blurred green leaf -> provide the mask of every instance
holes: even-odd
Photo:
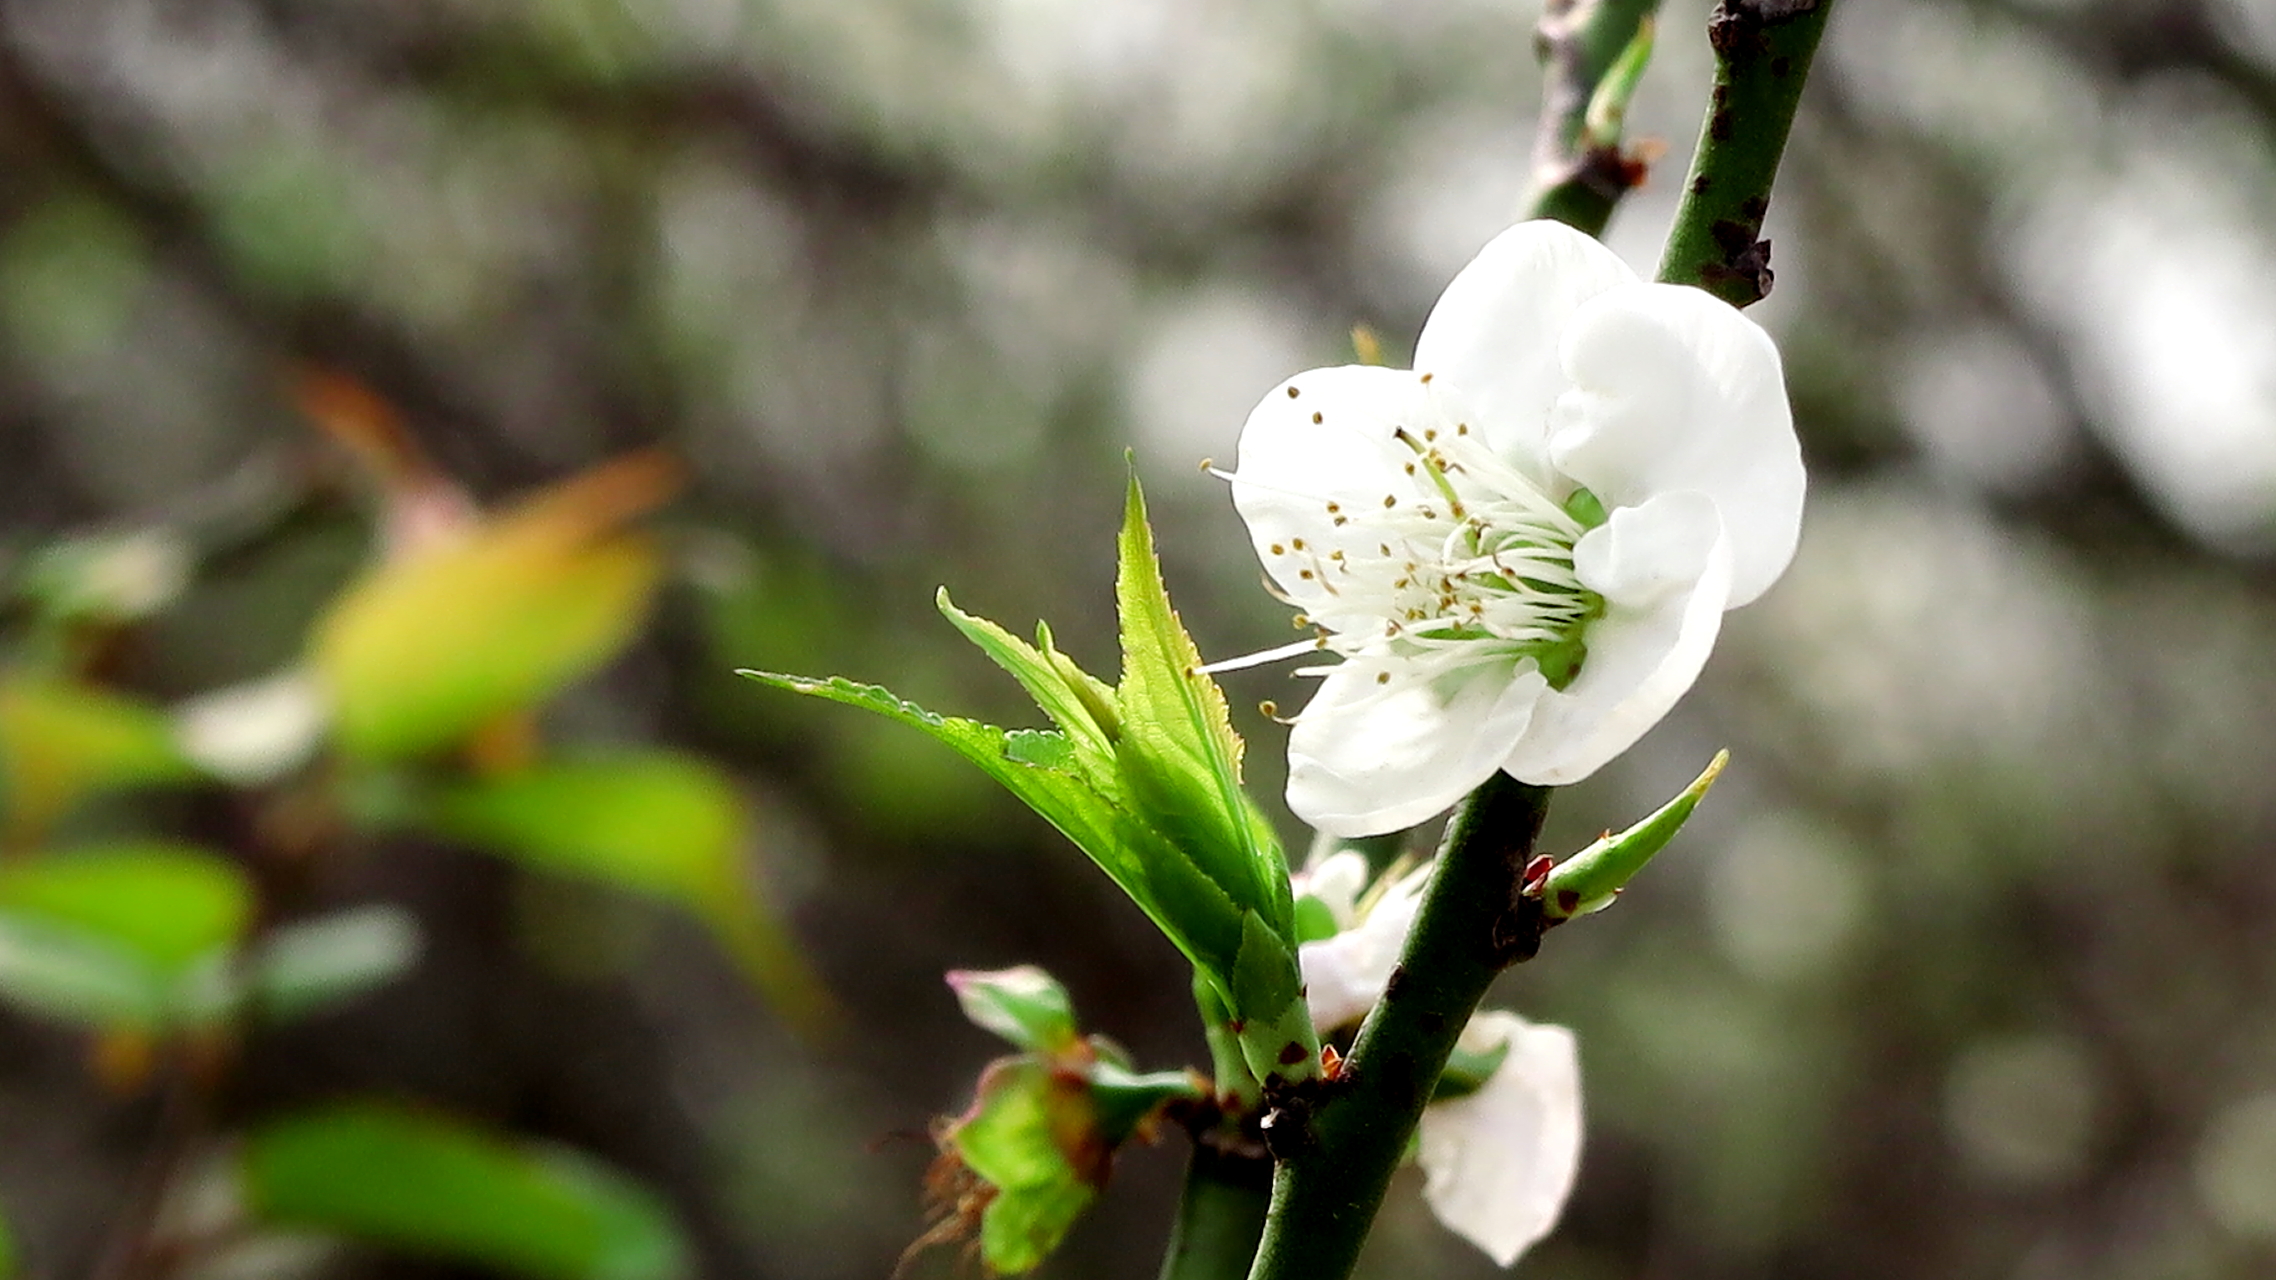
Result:
[[[249,983],[262,1014],[275,1020],[289,1020],[362,993],[394,979],[417,962],[422,940],[416,920],[406,910],[387,904],[372,904],[312,920],[298,922],[270,931],[250,964]]]
[[[453,1120],[362,1102],[276,1121],[253,1132],[246,1140],[242,1164],[246,1205],[255,1216],[275,1226],[324,1230],[415,1254],[469,1261],[541,1280],[667,1280],[687,1273],[685,1244],[668,1210],[652,1193],[589,1157],[560,1148],[511,1142]]]
[[[254,891],[242,871],[223,858],[188,846],[149,843],[80,850],[0,868],[0,992],[31,1008],[100,1026],[126,1025],[146,1030],[174,1023],[200,1023],[221,1015],[230,1005],[229,956],[251,920]]]
[[[70,361],[100,355],[129,321],[149,274],[148,250],[135,226],[99,199],[54,196],[32,205],[0,245],[0,322],[21,351],[49,360]]]
[[[189,780],[198,775],[176,743],[171,722],[159,711],[114,694],[86,686],[16,674],[0,681],[0,805],[5,805],[8,832],[17,843],[32,843],[81,801],[102,791],[149,783]]]
[[[594,879],[688,909],[711,928],[745,971],[790,1016],[811,1021],[827,1014],[828,998],[747,872],[746,853],[752,839],[750,814],[732,782],[714,767],[694,758],[655,754],[549,763],[512,774],[452,784],[433,797],[424,821],[437,832],[543,869]]]
[[[47,543],[29,556],[15,574],[15,591],[47,621],[116,623],[144,619],[173,603],[188,584],[193,568],[191,551],[180,533],[160,526],[126,531],[70,537]]]
[[[634,635],[644,617],[661,564],[649,540],[620,530],[624,519],[659,502],[676,482],[676,470],[654,455],[634,455],[550,489],[456,542],[414,552],[377,570],[339,599],[312,632],[310,661],[331,695],[339,742],[349,754],[369,759],[396,759],[448,748],[501,715],[530,707],[608,659]]]
[[[0,911],[0,993],[12,1003],[42,1014],[102,1027],[127,1026],[146,1029],[163,1021],[165,1003],[161,987],[153,981],[147,966],[120,947],[85,932]]]

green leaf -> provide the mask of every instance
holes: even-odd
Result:
[[[964,635],[1018,681],[1065,735],[1080,773],[1096,788],[1111,795],[1105,783],[1113,776],[1113,742],[1119,730],[1113,717],[1112,692],[1055,651],[1032,648],[993,622],[958,610],[943,587],[935,598],[940,611]],[[1039,639],[1048,647],[1049,630],[1039,627]]]
[[[1242,915],[1242,932],[1233,975],[1233,991],[1236,1011],[1259,1015],[1273,1013],[1299,998],[1301,983],[1295,950],[1253,911]]]
[[[1007,757],[1020,763],[1048,769],[1069,771],[1075,768],[1075,750],[1064,734],[1037,730],[1014,730],[1006,734],[1005,752]]]
[[[973,1110],[951,1127],[946,1140],[967,1165],[997,1190],[982,1217],[981,1242],[983,1260],[996,1272],[1017,1273],[1033,1269],[1054,1249],[1095,1194],[1110,1148],[1099,1145],[1095,1114],[1083,1082],[1064,1079],[1035,1057],[998,1060],[983,1076]],[[1080,1145],[1096,1176],[1088,1178],[1062,1144],[1071,1140]]]
[[[687,1252],[677,1225],[659,1199],[621,1174],[581,1154],[554,1147],[512,1142],[445,1118],[365,1102],[272,1122],[247,1137],[241,1166],[247,1207],[270,1226],[328,1231],[414,1254],[471,1262],[539,1280],[664,1280],[688,1274]]]
[[[1485,1051],[1475,1052],[1464,1048],[1458,1043],[1451,1053],[1433,1093],[1433,1101],[1444,1101],[1474,1093],[1483,1086],[1500,1067],[1510,1052],[1510,1040],[1504,1039]]]
[[[1010,732],[978,721],[939,715],[878,686],[861,684],[839,677],[821,679],[747,670],[737,673],[772,686],[865,709],[915,729],[954,750],[1016,796],[1075,843],[1167,931],[1169,926],[1155,913],[1143,863],[1123,838],[1121,810],[1075,771],[1033,762],[1038,752],[1031,731]],[[1014,736],[1023,742],[1015,754]]]
[[[244,873],[229,861],[193,847],[151,842],[85,849],[0,868],[0,992],[45,1012],[98,1025],[130,1025],[147,1029],[171,1021],[197,1022],[219,1015],[229,1004],[227,960],[251,919],[254,893]]]
[[[158,710],[92,687],[17,675],[0,682],[0,801],[6,808],[9,831],[21,842],[35,840],[84,799],[104,791],[151,783],[189,781],[198,773],[177,746],[171,722]]]
[[[1169,601],[1161,576],[1140,487],[1133,473],[1127,490],[1125,519],[1118,543],[1117,597],[1124,665],[1116,695],[1122,733],[1116,750],[1125,803],[1182,850],[1244,908],[1264,912],[1272,930],[1286,935],[1293,926],[1285,860],[1267,825],[1252,819],[1253,807],[1240,787],[1241,741],[1233,732],[1221,690],[1199,670],[1201,657]]]
[[[263,1015],[275,1020],[290,1020],[381,986],[408,970],[418,959],[422,939],[416,921],[407,911],[389,904],[374,904],[280,927],[269,933],[250,965],[249,985]]]
[[[437,832],[544,870],[592,879],[688,909],[711,928],[745,972],[790,1016],[811,1019],[826,1016],[828,999],[769,905],[760,896],[744,863],[753,832],[746,806],[730,780],[701,760],[661,754],[630,755],[548,763],[512,774],[452,784],[431,798],[423,821]]]
[[[1089,1088],[1101,1139],[1112,1149],[1117,1149],[1143,1125],[1157,1116],[1165,1105],[1175,1101],[1200,1102],[1211,1096],[1199,1077],[1190,1071],[1136,1072],[1101,1059],[1089,1069]]]
[[[1295,940],[1299,943],[1321,941],[1333,937],[1341,931],[1332,909],[1319,898],[1307,894],[1296,899],[1294,916],[1296,925]]]
[[[953,970],[945,976],[969,1022],[1021,1048],[1047,1054],[1059,1053],[1077,1042],[1078,1035],[1070,998],[1063,985],[1038,966],[1025,965],[997,971]]]

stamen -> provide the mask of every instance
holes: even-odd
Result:
[[[1195,674],[1209,674],[1246,669],[1328,648],[1325,639],[1308,639],[1259,652],[1201,665],[1193,669]]]

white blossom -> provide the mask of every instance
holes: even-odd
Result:
[[[1466,1026],[1458,1048],[1474,1056],[1502,1052],[1500,1063],[1474,1092],[1430,1103],[1420,1121],[1416,1156],[1425,1176],[1425,1199],[1441,1222],[1507,1267],[1554,1226],[1577,1175],[1582,1126],[1577,1045],[1569,1029],[1529,1022],[1511,1012],[1481,1011]],[[1299,950],[1309,1009],[1323,1034],[1358,1023],[1383,993],[1428,883],[1428,866],[1365,893],[1365,860],[1347,850],[1330,856],[1295,878],[1294,890],[1327,906],[1341,930],[1331,938],[1303,943]]]
[[[1531,1023],[1513,1013],[1489,1010],[1475,1014],[1463,1033],[1463,1047],[1473,1052],[1505,1051],[1500,1065],[1476,1092],[1430,1104],[1424,1111],[1419,1128],[1418,1161],[1425,1174],[1425,1198],[1439,1220],[1506,1267],[1553,1228],[1575,1181],[1580,1156],[1582,1123],[1577,1046],[1572,1032],[1564,1027]]]
[[[1343,661],[1301,672],[1325,678],[1291,732],[1288,801],[1298,815],[1334,836],[1376,835],[1427,820],[1501,769],[1528,783],[1563,784],[1585,777],[1642,736],[1693,683],[1727,610],[1757,598],[1787,566],[1798,535],[1805,480],[1775,345],[1755,323],[1702,290],[1644,282],[1598,242],[1554,222],[1525,222],[1499,235],[1451,282],[1419,336],[1414,372],[1353,365],[1302,372],[1268,394],[1244,425],[1231,491],[1269,576],[1315,638],[1212,669],[1321,649]]]

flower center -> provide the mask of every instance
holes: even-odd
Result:
[[[1465,423],[1450,428],[1398,429],[1394,437],[1413,454],[1379,502],[1350,512],[1337,502],[1325,502],[1333,546],[1288,550],[1317,558],[1313,571],[1342,614],[1363,614],[1379,620],[1374,627],[1320,631],[1325,646],[1350,659],[1420,664],[1426,679],[1481,662],[1533,658],[1552,687],[1563,688],[1577,675],[1586,653],[1584,630],[1604,609],[1602,598],[1582,585],[1573,566],[1573,546],[1602,517],[1600,504],[1584,490],[1560,504],[1529,477],[1493,453]]]

